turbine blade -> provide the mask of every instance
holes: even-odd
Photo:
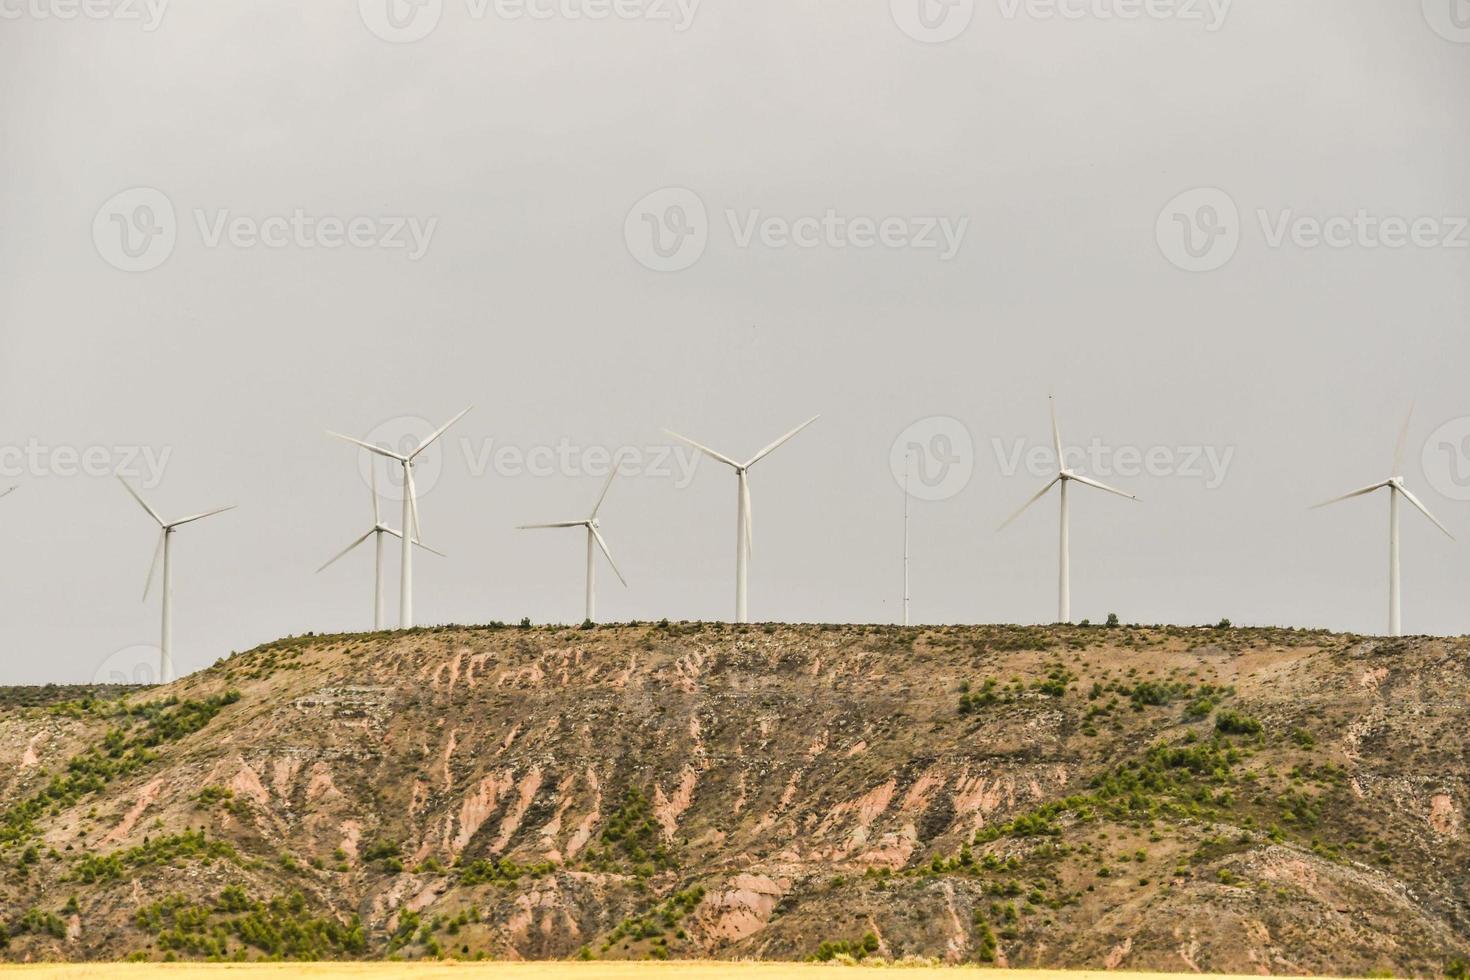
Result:
[[[231,505],[214,509],[175,521],[168,525],[170,527],[176,527],[235,509],[237,505]]]
[[[412,474],[412,466],[406,463],[404,467],[405,479],[405,488],[409,496],[410,507],[412,522],[412,535],[415,541],[421,539],[421,528],[416,496],[416,490]]]
[[[746,463],[746,468],[752,466],[788,441],[801,431],[816,421],[821,416],[814,416],[765,447]]]
[[[590,514],[589,519],[596,517],[600,508],[606,497],[614,480],[618,473],[618,469],[620,462],[620,458],[614,458],[611,465],[610,471],[599,496]]]
[[[459,413],[421,442],[409,455],[409,459],[416,457],[453,425],[467,414],[474,406],[470,406]]]
[[[129,493],[158,524],[162,527],[165,522],[127,482],[120,475],[116,477]]]
[[[1066,470],[1065,461],[1063,457],[1063,448],[1060,436],[1054,397],[1049,393],[1048,398],[1050,410],[1054,449],[1059,470]]]
[[[744,543],[747,559],[753,555],[753,525],[751,500],[748,479],[741,483],[741,505],[744,516],[745,539]]]
[[[413,546],[438,556],[447,558],[446,554],[431,547],[426,545],[420,540],[416,539],[412,542]],[[401,540],[401,533],[394,529],[384,527],[383,531]]]
[[[667,429],[663,429],[666,434],[683,442],[716,460],[731,466],[736,469],[740,469],[740,465],[732,459],[686,437]]]
[[[997,528],[997,531],[1004,529],[1018,518],[1030,507],[1039,500],[1056,484],[1063,478],[1059,476],[1054,478],[1049,482]]]
[[[626,580],[618,568],[610,552],[608,545],[600,533],[596,528],[589,528],[594,537],[613,570],[619,579],[626,588],[627,584]]]
[[[164,547],[166,532],[161,528],[160,533],[150,566],[142,598],[143,602],[147,600],[160,558]]]
[[[1312,506],[1308,509],[1319,509],[1341,501],[1368,494],[1376,491],[1390,485],[1387,481],[1374,484],[1331,499]]]
[[[1414,410],[1414,404],[1412,402],[1406,415],[1399,434],[1395,449],[1392,476],[1402,476],[1402,461],[1407,442],[1411,422]]]
[[[1078,482],[1128,499],[1137,500],[1136,496],[1083,476],[1072,474],[1070,478]]]
[[[374,525],[376,526],[381,524],[379,498],[376,475],[377,464],[373,460],[369,460],[370,466],[370,490],[372,498]]]
[[[1400,486],[1396,488],[1403,496],[1450,539],[1455,540],[1454,536],[1427,508],[1413,493]]]
[[[516,529],[545,529],[560,528],[583,527],[590,523],[585,519],[581,520],[525,525],[518,525]]]
[[[376,526],[374,529],[367,532],[347,546],[317,569],[315,573],[319,573],[336,562],[357,547],[369,539],[377,531]]]
[[[402,462],[406,458],[385,448],[367,443],[361,440],[328,430],[328,434],[334,437],[353,444],[376,454]]]

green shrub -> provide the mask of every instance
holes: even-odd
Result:
[[[1216,731],[1221,734],[1232,735],[1245,735],[1250,736],[1262,734],[1263,727],[1260,721],[1251,716],[1231,710],[1227,710],[1219,713],[1216,718]]]

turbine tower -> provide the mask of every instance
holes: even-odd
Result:
[[[1138,500],[1135,496],[1069,470],[1066,466],[1053,397],[1048,395],[1051,411],[1052,435],[1058,470],[1058,474],[1001,525],[998,530],[1003,529],[1018,518],[1033,504],[1047,494],[1054,485],[1060,485],[1059,591],[1058,612],[1058,623],[1070,623],[1070,563],[1068,486],[1072,481],[1129,499]]]
[[[620,581],[626,587],[626,580],[616,565],[605,540],[600,533],[600,525],[597,515],[618,470],[619,461],[614,458],[609,475],[589,516],[580,520],[518,526],[518,529],[544,529],[581,527],[586,529],[585,622],[595,621],[595,548],[600,548]]]
[[[748,469],[821,417],[814,416],[763,449],[745,463],[740,463],[684,436],[669,430],[663,430],[668,434],[718,461],[730,466],[735,470],[738,481],[736,569],[736,608],[735,623],[748,623],[747,604],[747,573],[752,544],[751,507],[748,480]]]
[[[1449,531],[1404,484],[1403,476],[1399,475],[1413,409],[1412,405],[1401,429],[1393,460],[1392,476],[1387,480],[1362,488],[1313,506],[1312,510],[1345,500],[1369,494],[1385,488],[1389,489],[1389,636],[1402,636],[1401,605],[1400,524],[1400,496],[1416,508],[1447,536],[1454,540],[1454,536]]]
[[[400,532],[383,524],[380,514],[376,477],[377,467],[375,462],[370,464],[370,477],[374,524],[369,530],[316,570],[318,574],[373,536],[375,540],[374,631],[381,631],[385,629],[386,618],[384,580],[385,534],[401,538]],[[421,541],[415,540],[413,545],[444,558],[442,553],[426,546]]]
[[[399,629],[409,629],[413,626],[412,595],[412,547],[421,535],[416,498],[412,475],[413,461],[455,423],[471,410],[472,406],[465,409],[419,443],[417,447],[407,454],[400,454],[384,447],[370,444],[352,437],[329,431],[330,435],[356,445],[371,452],[396,461],[402,466],[404,495],[402,507],[402,532],[398,535],[401,541],[400,616]]]
[[[164,520],[122,477],[117,477],[128,492],[159,525],[160,535],[149,571],[143,597],[146,602],[161,554],[162,558],[162,601],[160,655],[160,683],[168,683],[175,679],[171,648],[172,624],[172,535],[179,526],[234,509],[234,505],[218,508],[170,522]]]

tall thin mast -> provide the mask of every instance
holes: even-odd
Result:
[[[909,487],[910,473],[912,466],[912,449],[906,457],[904,488],[903,529],[903,625],[907,627],[910,623],[910,547],[909,508],[910,492]]]

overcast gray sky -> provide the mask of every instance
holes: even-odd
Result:
[[[398,439],[475,406],[420,471],[424,535],[450,556],[416,562],[419,622],[579,621],[584,543],[578,532],[516,532],[516,523],[581,517],[597,494],[606,449],[642,452],[603,506],[603,530],[631,586],[600,572],[604,619],[731,617],[736,480],[726,467],[667,454],[666,425],[742,459],[814,413],[823,418],[753,470],[752,619],[896,622],[900,613],[902,498],[891,464],[917,443],[911,604],[916,622],[1050,621],[1056,608],[1056,498],[997,534],[995,527],[1045,481],[1050,389],[1077,467],[1141,496],[1141,504],[1078,488],[1073,509],[1073,611],[1076,618],[1295,625],[1382,632],[1386,622],[1387,499],[1379,495],[1308,513],[1308,504],[1387,477],[1403,412],[1417,399],[1404,468],[1410,486],[1462,540],[1455,545],[1413,512],[1404,515],[1405,625],[1410,632],[1470,632],[1470,391],[1465,382],[1470,313],[1470,8],[1463,1],[1223,0],[877,0],[823,5],[774,0],[441,0],[337,0],[331,3],[0,0],[0,147],[0,485],[20,484],[0,505],[0,599],[8,625],[0,682],[86,681],[158,640],[158,596],[139,602],[157,531],[107,472],[122,467],[168,517],[238,502],[239,510],[183,528],[177,535],[175,657],[182,671],[284,634],[369,627],[373,557],[367,547],[318,576],[312,570],[372,523],[360,454],[324,431]]]

